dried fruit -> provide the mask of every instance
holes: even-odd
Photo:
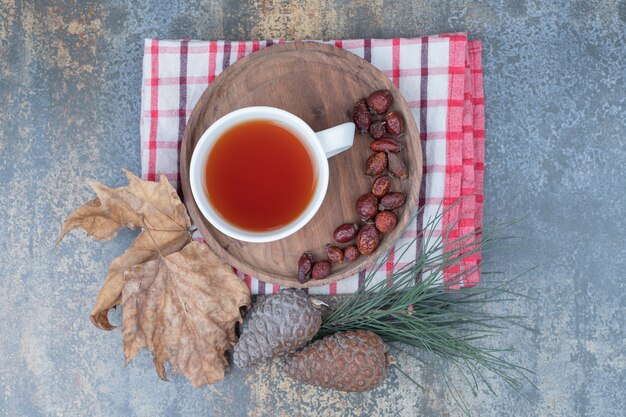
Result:
[[[341,225],[336,228],[333,234],[334,239],[339,243],[346,243],[354,239],[360,227],[357,224],[347,223]]]
[[[397,192],[391,192],[382,197],[379,207],[380,210],[394,210],[400,207],[405,204],[406,198],[406,194]]]
[[[355,103],[353,110],[353,120],[359,133],[366,133],[368,130],[372,121],[372,116],[370,113],[364,100],[360,100]]]
[[[394,229],[397,224],[397,216],[393,212],[385,210],[378,213],[375,219],[375,226],[381,233],[385,233],[389,232]]]
[[[403,133],[405,129],[404,119],[396,112],[389,112],[385,117],[387,131],[394,135],[399,135]]]
[[[344,249],[344,259],[348,262],[352,262],[357,259],[360,255],[360,253],[357,248],[356,246],[352,245],[348,246]]]
[[[394,176],[400,179],[406,179],[408,176],[407,169],[400,155],[393,153],[388,153],[388,168],[390,173]]]
[[[390,137],[383,137],[374,141],[370,145],[370,149],[375,152],[386,152],[395,153],[400,152],[401,148],[400,144],[397,140]]]
[[[325,278],[330,274],[332,266],[330,261],[321,261],[314,264],[312,271],[312,276],[311,274],[312,279],[317,280]]]
[[[381,120],[382,121],[375,121],[370,124],[369,131],[370,136],[375,139],[378,139],[384,136],[387,132],[385,125],[385,122]]]
[[[391,186],[391,178],[388,176],[380,176],[374,180],[372,187],[372,194],[379,198],[385,195],[389,190]]]
[[[380,242],[380,233],[374,224],[365,224],[360,230],[357,236],[357,246],[360,253],[367,256],[374,252],[378,246]]]
[[[375,216],[378,211],[378,200],[376,196],[372,193],[368,193],[363,195],[357,200],[356,207],[357,213],[365,220],[369,219]]]
[[[373,154],[367,159],[366,164],[366,175],[371,176],[376,176],[382,174],[385,170],[387,166],[387,156],[385,152],[380,152]]]
[[[320,311],[316,309],[304,291],[297,289],[284,289],[272,296],[266,298],[253,306],[243,323],[240,338],[233,351],[233,362],[237,367],[244,368],[279,355],[292,352],[306,345],[318,331],[322,321]]]
[[[342,391],[359,392],[371,389],[381,384],[384,380],[390,357],[385,351],[385,346],[381,338],[373,332],[365,330],[355,330],[335,333],[315,342],[301,351],[297,352],[282,359],[282,368],[291,378],[313,385]]]
[[[389,110],[393,103],[393,97],[392,93],[388,90],[377,90],[372,93],[367,97],[366,102],[369,107],[377,114],[383,114]]]
[[[314,260],[312,254],[308,252],[304,252],[300,257],[298,263],[298,273],[297,278],[300,283],[304,283],[311,278],[311,271],[313,266]]]
[[[337,246],[332,245],[328,244],[325,248],[329,260],[334,263],[338,263],[342,262],[344,258],[344,254],[342,250],[342,249]]]

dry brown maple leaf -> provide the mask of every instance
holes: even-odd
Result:
[[[242,322],[240,308],[250,306],[250,293],[245,283],[204,244],[192,242],[181,251],[129,268],[125,275],[127,281],[122,290],[122,326],[124,353],[127,365],[143,347],[148,348],[154,355],[154,365],[161,379],[166,380],[165,363],[170,362],[172,374],[181,373],[197,387],[222,380],[228,363],[223,353],[234,346],[237,340],[235,333],[235,325]]]
[[[224,352],[236,343],[235,325],[242,320],[240,307],[249,307],[251,301],[249,290],[228,265],[222,262],[206,245],[191,241],[190,222],[185,207],[166,178],[162,175],[159,183],[144,181],[124,170],[129,182],[127,186],[114,189],[96,182],[89,183],[98,196],[71,214],[64,222],[59,239],[75,228],[82,228],[95,239],[111,239],[121,227],[141,227],[142,231],[126,252],[111,262],[108,275],[99,293],[91,315],[92,322],[101,329],[112,330],[107,316],[109,309],[118,304],[123,303],[122,318],[124,352],[127,363],[144,347],[153,352],[155,369],[162,379],[166,379],[164,363],[171,363],[173,373],[179,372],[189,378],[195,387],[222,380],[227,364]]]
[[[120,302],[124,282],[123,274],[129,267],[180,251],[191,239],[190,227],[191,223],[185,207],[164,175],[159,182],[144,181],[128,171],[124,170],[129,182],[127,186],[118,188],[110,188],[98,182],[89,183],[98,196],[77,209],[64,221],[59,239],[60,240],[70,231],[76,228],[81,228],[96,239],[112,239],[119,228],[126,227],[131,228],[142,227],[142,231],[128,249],[123,254],[112,261],[104,285],[100,290],[91,314],[91,320],[97,327],[107,330],[115,328],[108,322],[108,311]]]

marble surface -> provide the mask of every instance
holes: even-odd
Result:
[[[139,172],[139,107],[143,38],[342,38],[413,36],[463,30],[484,41],[484,68],[487,121],[485,215],[487,223],[524,217],[511,231],[524,238],[513,248],[499,248],[485,255],[490,268],[512,276],[536,266],[521,282],[520,290],[534,299],[490,307],[497,311],[527,315],[534,334],[511,328],[493,344],[518,350],[505,356],[534,370],[538,391],[527,391],[538,405],[531,405],[496,378],[488,379],[499,395],[460,389],[470,408],[476,416],[619,416],[626,407],[625,286],[626,248],[626,1],[486,1],[432,2],[405,0],[336,1],[332,0],[173,2],[115,0],[70,2],[2,0],[0,10],[0,316],[0,415],[15,416],[245,416],[462,416],[437,371],[408,361],[408,370],[426,388],[423,392],[393,371],[382,387],[363,394],[336,393],[296,384],[268,364],[249,371],[233,370],[223,382],[197,390],[180,376],[161,383],[153,369],[150,355],[144,351],[125,369],[119,331],[101,332],[90,324],[88,314],[110,259],[124,251],[134,234],[126,231],[109,243],[92,242],[81,233],[74,233],[58,247],[53,246],[63,218],[92,195],[84,183],[91,177],[115,186],[124,182],[120,166]]]

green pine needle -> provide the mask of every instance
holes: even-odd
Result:
[[[533,331],[524,322],[525,317],[521,316],[494,314],[483,308],[491,303],[501,303],[515,300],[526,296],[510,289],[511,285],[518,277],[511,280],[497,281],[483,279],[477,286],[455,290],[446,289],[442,283],[444,272],[460,264],[463,259],[496,243],[500,244],[507,239],[497,236],[510,224],[455,239],[448,238],[453,226],[436,235],[436,228],[445,213],[440,210],[436,216],[428,221],[419,237],[396,252],[397,260],[413,244],[420,244],[421,255],[407,265],[398,268],[397,262],[389,279],[377,283],[373,282],[374,273],[387,262],[387,255],[375,265],[366,277],[364,288],[351,295],[324,319],[318,338],[341,331],[354,330],[370,330],[377,334],[392,347],[410,355],[405,349],[399,349],[398,343],[430,352],[454,365],[474,392],[478,391],[479,385],[487,387],[490,392],[496,394],[484,375],[485,371],[497,375],[509,386],[521,394],[525,385],[534,386],[531,380],[533,372],[521,366],[507,361],[497,355],[504,351],[482,347],[479,342],[498,335],[512,326]],[[444,382],[455,401],[468,414],[470,409],[444,371]],[[474,272],[475,268],[461,269],[461,273],[453,277],[453,282],[463,282],[463,278]],[[416,381],[397,366],[400,372],[419,386]]]

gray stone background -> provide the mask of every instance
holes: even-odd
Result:
[[[53,244],[63,218],[92,195],[84,184],[90,177],[112,185],[124,184],[120,166],[139,172],[139,103],[143,38],[343,38],[413,36],[463,30],[484,41],[484,74],[487,114],[485,217],[488,223],[526,216],[512,231],[526,239],[514,249],[498,249],[485,255],[487,264],[512,276],[534,265],[539,266],[522,280],[520,289],[535,299],[490,307],[494,310],[528,315],[535,334],[512,329],[494,343],[498,347],[514,346],[518,351],[506,356],[536,371],[537,392],[528,391],[538,404],[533,407],[494,378],[489,379],[499,396],[461,390],[476,416],[622,416],[626,407],[625,289],[626,251],[626,3],[622,1],[381,1],[262,1],[164,2],[119,0],[70,2],[1,0],[0,13],[0,415],[175,416],[179,415],[250,416],[328,415],[333,416],[461,416],[437,372],[409,362],[410,373],[426,387],[423,392],[393,371],[384,386],[363,394],[345,394],[299,385],[283,377],[274,365],[230,373],[224,382],[196,390],[180,376],[165,384],[159,380],[145,351],[126,369],[123,362],[120,331],[101,332],[90,324],[88,315],[110,259],[124,251],[134,235],[126,231],[110,243],[95,243],[76,232],[55,249]]]

